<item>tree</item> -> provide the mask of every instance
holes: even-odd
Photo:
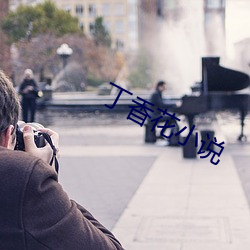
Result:
[[[102,17],[98,17],[95,19],[95,23],[92,32],[93,37],[96,44],[97,45],[103,45],[107,47],[110,47],[111,45],[111,37],[108,31],[104,25],[103,23],[103,19]]]
[[[28,38],[32,35],[36,35],[42,33],[51,33],[57,36],[63,36],[64,34],[71,33],[79,32],[80,31],[77,18],[71,16],[68,12],[58,9],[55,4],[47,0],[43,4],[39,4],[35,6],[31,6],[21,5],[14,11],[10,12],[2,24],[3,31],[9,35],[11,42],[16,42],[24,38]]]
[[[63,79],[65,75],[61,74],[61,77],[57,77],[58,81],[65,82],[70,85],[69,87],[73,90],[79,90],[81,86],[77,86],[71,83],[75,81],[80,84],[81,82],[79,78],[88,85],[97,86],[105,81],[109,82],[114,80],[122,66],[120,60],[121,60],[114,51],[104,46],[100,45],[97,46],[93,40],[88,38],[81,34],[68,34],[61,37],[56,37],[55,35],[47,34],[41,34],[29,42],[20,41],[15,44],[16,57],[13,57],[13,62],[16,79],[16,85],[20,82],[22,78],[24,70],[31,67],[37,77],[43,73],[46,78],[48,77],[55,78],[60,72],[62,70],[61,59],[56,53],[57,48],[63,43],[67,43],[74,50],[68,62],[67,74],[67,79]],[[72,78],[72,82],[68,80]]]
[[[135,87],[143,88],[147,87],[148,84],[152,82],[152,60],[149,55],[145,50],[141,50],[140,52],[139,50],[136,60],[135,65],[133,65],[133,69],[130,73],[129,77],[128,78],[131,83],[132,86]]]

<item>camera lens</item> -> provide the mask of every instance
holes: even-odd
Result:
[[[16,150],[25,151],[25,146],[23,138],[23,129],[25,125],[27,125],[31,126],[34,132],[34,141],[36,145],[38,148],[43,147],[46,145],[45,140],[42,134],[40,132],[36,131],[41,128],[44,128],[44,126],[38,123],[28,123],[26,124],[25,122],[19,121],[17,126],[16,133],[16,144],[14,149]]]

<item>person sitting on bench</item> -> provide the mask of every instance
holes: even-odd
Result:
[[[160,123],[164,122],[165,123],[168,119],[169,121],[168,125],[170,125],[175,124],[175,125],[174,129],[178,131],[179,129],[178,125],[174,119],[172,120],[169,116],[165,115],[161,114],[163,113],[158,109],[164,110],[170,108],[170,105],[163,102],[162,94],[166,89],[166,82],[164,81],[158,81],[156,85],[155,91],[152,94],[149,100],[150,103],[154,104],[154,107],[150,107],[152,106],[149,107],[155,111],[148,114],[152,117],[149,117],[147,123],[149,132],[150,131],[152,130],[155,124],[155,122],[150,122],[153,120],[161,116],[163,117],[159,120]],[[151,142],[155,142],[157,138],[165,139],[164,138],[163,136],[156,136],[154,130],[152,138],[153,137],[154,137]],[[150,138],[149,140],[148,142],[150,142]],[[147,138],[146,141],[147,142]]]

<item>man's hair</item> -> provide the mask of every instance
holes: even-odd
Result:
[[[156,88],[158,91],[159,87],[160,87],[166,84],[166,82],[164,81],[158,81],[156,85]]]
[[[20,108],[20,104],[18,96],[14,88],[12,83],[6,75],[1,71],[0,72],[0,143],[2,140],[2,136],[6,129],[11,125],[12,125],[16,128],[18,120]]]

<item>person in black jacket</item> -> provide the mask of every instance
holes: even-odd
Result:
[[[24,73],[24,77],[23,81],[20,86],[19,90],[19,94],[23,95],[22,96],[22,109],[23,121],[27,123],[28,122],[34,122],[35,120],[36,106],[36,100],[38,96],[38,88],[36,83],[33,77],[33,73],[31,69],[26,69]]]
[[[161,116],[161,111],[158,110],[158,108],[162,109],[163,110],[168,107],[167,106],[163,101],[162,94],[166,89],[166,82],[162,81],[160,81],[156,84],[156,88],[152,95],[151,94],[150,101],[153,105],[154,104],[153,110],[154,110],[153,116],[150,118],[153,119],[157,117]]]
[[[163,117],[158,121],[161,123],[168,121],[168,125],[174,125],[174,128],[177,132],[179,129],[178,125],[175,119],[171,119],[171,117],[167,115],[163,115],[163,113],[159,110],[160,108],[163,112],[166,109],[171,109],[172,105],[164,103],[162,96],[162,94],[166,89],[166,82],[164,81],[158,81],[156,85],[156,89],[155,90],[151,96],[149,102],[155,105],[154,106],[154,107],[151,106],[149,107],[155,111],[150,113],[151,118],[148,121],[149,125],[150,123],[150,128],[152,129],[154,125],[154,122],[150,122],[153,120],[161,116]],[[165,137],[161,136],[157,136],[162,139]],[[163,133],[165,133],[166,129],[165,128]],[[170,144],[173,142],[169,141]],[[173,129],[172,127],[171,131]],[[172,140],[174,139],[173,137]]]
[[[93,217],[93,215],[82,206],[71,200],[58,182],[58,177],[54,168],[49,165],[53,152],[51,148],[48,144],[40,148],[36,147],[34,140],[34,133],[31,125],[25,125],[23,129],[23,138],[25,146],[25,152],[21,151],[13,150],[16,144],[16,132],[20,107],[18,96],[9,79],[0,70],[0,175],[1,179],[0,184],[0,249],[3,250],[110,250],[123,250],[122,246],[112,233]],[[45,128],[39,130],[49,135],[55,148],[59,151],[59,134],[49,129]]]

